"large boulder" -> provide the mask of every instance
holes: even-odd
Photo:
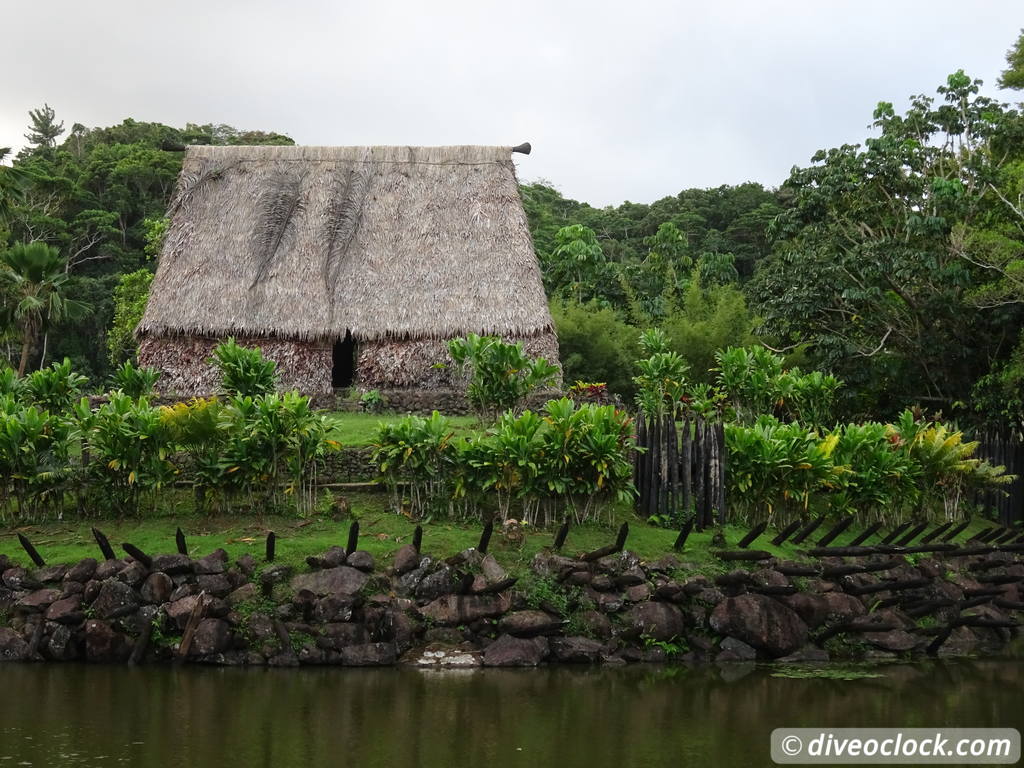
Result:
[[[103,583],[98,594],[92,604],[92,610],[98,618],[108,620],[123,617],[135,611],[139,606],[138,598],[134,590],[127,584],[114,580],[108,580]]]
[[[291,583],[292,589],[296,592],[305,589],[321,596],[332,595],[353,595],[361,591],[369,579],[366,573],[348,566],[341,566],[299,575],[292,578]]]
[[[67,565],[59,565],[45,566],[36,570],[33,575],[40,582],[45,584],[48,583],[60,582],[65,576],[68,570]]]
[[[90,618],[85,624],[85,641],[86,659],[91,662],[125,662],[130,654],[131,649],[125,636],[115,631],[108,622]]]
[[[578,636],[554,638],[550,640],[550,648],[552,657],[555,661],[563,663],[597,663],[601,658],[603,646],[600,642],[590,638]]]
[[[402,547],[395,552],[393,568],[394,574],[400,576],[418,568],[422,557],[415,547],[410,544]]]
[[[365,572],[370,572],[374,570],[375,564],[372,554],[366,551],[358,550],[347,556],[346,564],[352,567]]]
[[[447,567],[444,567],[425,577],[416,585],[414,592],[415,597],[420,600],[432,600],[455,591],[458,585],[458,579],[454,571]]]
[[[65,625],[48,625],[53,628],[48,632],[44,645],[44,649],[47,657],[56,661],[67,661],[74,660],[78,655],[78,648],[74,638],[74,634],[71,628]]]
[[[7,627],[0,627],[0,662],[12,662],[25,661],[28,656],[28,646],[19,633]]]
[[[773,658],[792,653],[806,643],[808,631],[806,623],[791,609],[776,600],[762,595],[746,594],[728,598],[716,606],[710,617],[710,626],[718,633],[738,639]]]
[[[31,614],[44,612],[51,604],[59,599],[61,595],[61,591],[56,589],[39,589],[25,596],[14,605],[14,612],[21,614]]]
[[[84,619],[84,614],[81,608],[81,595],[72,595],[72,596],[56,601],[49,606],[46,611],[45,617],[47,621],[54,622],[65,625],[75,625],[80,623]]]
[[[196,595],[188,595],[165,605],[165,613],[167,617],[179,630],[183,630],[187,624],[192,613],[201,599]]]
[[[176,553],[154,556],[152,563],[152,570],[162,572],[172,576],[179,575],[189,574],[193,572],[193,562],[188,556]]]
[[[550,652],[546,638],[517,638],[510,635],[503,634],[485,649],[483,660],[484,666],[500,667],[505,666],[538,666]]]
[[[660,602],[646,602],[634,605],[627,613],[624,618],[627,629],[625,634],[634,637],[644,636],[660,641],[670,641],[683,635],[685,628],[685,620],[682,612],[676,605]]]
[[[226,651],[230,644],[230,626],[222,619],[208,618],[202,620],[199,624],[194,635],[190,653],[197,656],[208,656]]]
[[[397,651],[394,643],[366,643],[359,645],[353,645],[342,648],[340,652],[342,664],[348,666],[385,666],[395,664],[397,657]]]
[[[862,602],[854,596],[841,592],[828,592],[826,593],[799,593],[781,598],[782,602],[794,611],[812,629],[827,623],[842,623],[865,614],[866,610]]]
[[[421,616],[438,624],[451,626],[471,623],[479,619],[501,616],[509,607],[508,601],[497,595],[446,595],[437,599],[420,609]]]
[[[227,568],[228,556],[225,550],[218,549],[204,557],[193,561],[192,565],[194,572],[198,575],[216,575],[223,574]]]
[[[69,581],[84,583],[92,579],[98,565],[97,560],[93,558],[85,558],[70,568],[64,578]]]
[[[147,603],[154,604],[161,604],[168,601],[172,592],[174,587],[172,579],[167,573],[158,571],[150,574],[140,589],[142,599]]]
[[[553,634],[557,632],[562,628],[565,621],[539,610],[524,610],[507,614],[499,621],[499,629],[503,632],[518,637],[532,637],[540,635]]]

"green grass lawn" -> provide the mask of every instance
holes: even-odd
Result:
[[[373,443],[379,426],[382,422],[389,423],[403,418],[405,414],[390,412],[377,413],[351,412],[331,412],[326,415],[330,425],[329,437],[344,446],[365,446]],[[468,432],[481,429],[478,420],[472,416],[449,416],[448,418],[457,431]]]

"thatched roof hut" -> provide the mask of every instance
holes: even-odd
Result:
[[[511,158],[511,147],[406,147],[190,146],[170,211],[171,221],[145,314],[138,328],[143,360],[162,368],[172,389],[184,393],[211,389],[205,358],[216,341],[230,335],[257,342],[277,359],[285,384],[316,393],[353,382],[370,387],[444,385],[436,363],[444,362],[444,341],[471,332],[524,340],[533,351],[557,361],[557,346]]]

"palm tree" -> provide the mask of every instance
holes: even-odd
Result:
[[[18,373],[19,377],[24,375],[31,347],[45,327],[81,316],[87,309],[87,305],[67,298],[64,294],[69,275],[65,272],[65,262],[57,249],[42,242],[18,244],[0,253],[0,318],[5,319],[20,332],[22,344]]]

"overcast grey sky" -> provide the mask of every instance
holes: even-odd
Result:
[[[755,181],[775,186],[819,148],[861,140],[879,99],[904,104],[909,94],[931,92],[957,67],[985,80],[990,92],[1024,20],[1021,0],[816,0],[722,0],[711,2],[476,0],[382,1],[150,0],[4,0],[0,5],[2,88],[0,92],[0,146],[22,145],[28,110],[48,101],[67,125],[107,126],[126,117],[175,125],[212,122],[286,133],[302,144],[514,144],[530,140],[535,153],[517,161],[521,180],[548,179],[566,195],[599,205],[651,201],[686,188]]]

